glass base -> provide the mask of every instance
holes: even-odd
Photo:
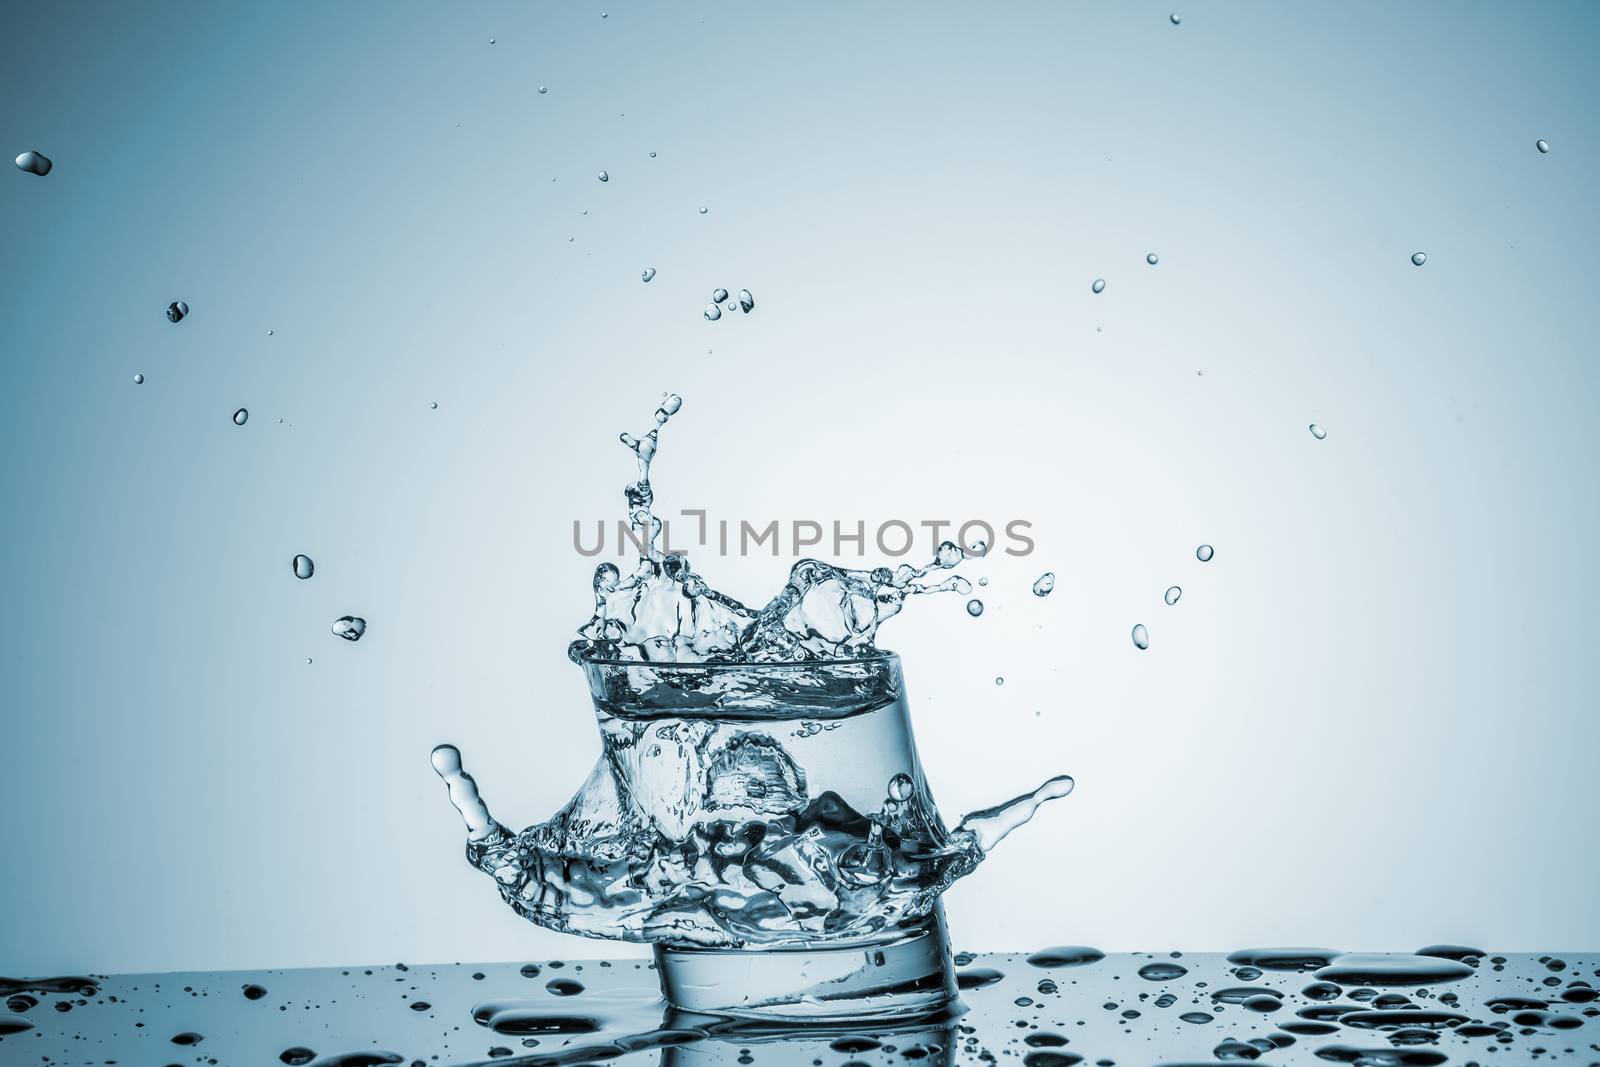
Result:
[[[942,909],[938,907],[914,925],[896,930],[879,940],[832,947],[826,943],[803,947],[764,949],[698,949],[656,945],[654,953],[663,994],[673,1007],[688,1012],[788,1023],[834,1023],[847,1020],[920,1021],[946,1017],[960,1010],[952,961]]]

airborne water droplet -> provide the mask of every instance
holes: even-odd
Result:
[[[740,310],[746,313],[752,312],[755,304],[753,296],[748,289],[741,289],[738,294],[738,298]]]
[[[656,276],[656,269],[652,267],[648,267],[642,272],[641,277],[642,281],[646,283],[650,282]]]
[[[332,631],[335,635],[349,641],[354,642],[360,640],[366,630],[366,622],[364,618],[347,615],[339,618],[333,624]]]
[[[143,373],[134,373],[133,380],[134,384],[143,384],[145,380]]]
[[[1548,153],[1550,147],[1547,141],[1543,139],[1536,140],[1536,147],[1541,154]]]
[[[547,93],[547,86],[542,85],[538,87],[538,93],[542,95]]]
[[[1326,431],[1317,424],[1310,424],[1308,428],[1312,436],[1318,440],[1323,440],[1327,436]]]
[[[600,182],[604,183],[609,181],[608,171],[602,170],[598,172],[597,177]]]
[[[293,559],[292,564],[293,574],[299,579],[304,580],[312,577],[315,569],[314,561],[309,556],[302,554],[297,554]]]
[[[1411,262],[1416,266],[1420,267],[1426,262],[1427,256],[1426,252],[1418,251],[1411,256]]]
[[[1005,681],[1004,676],[997,676],[995,679],[995,684],[998,686],[1003,686]]]
[[[1165,603],[1170,606],[1178,602],[1182,593],[1181,587],[1173,586],[1167,589],[1164,595]]]
[[[700,214],[704,215],[708,213],[708,207],[702,205],[699,209]]]
[[[170,304],[166,310],[166,314],[170,322],[174,323],[178,323],[188,315],[189,311],[189,307],[184,301],[175,301]]]
[[[19,170],[41,177],[47,175],[54,165],[50,159],[37,151],[30,150],[22,153],[15,157],[15,164]]]
[[[1175,26],[1181,24],[1181,17],[1176,13],[1172,13],[1169,17],[1171,24]]]
[[[888,784],[888,796],[895,801],[902,803],[910,799],[914,792],[914,782],[911,777],[903,773],[898,773],[891,778]]]
[[[1055,583],[1055,575],[1051,572],[1045,572],[1032,584],[1032,592],[1039,597],[1048,596],[1053,590]]]
[[[706,305],[704,312],[704,317],[711,322],[720,319],[722,313],[720,308],[716,303]]]
[[[1097,294],[1102,292],[1104,289],[1106,284],[1104,279],[1096,278],[1092,284],[1092,292]]]
[[[241,407],[233,413],[232,420],[235,425],[244,426],[248,419],[249,415],[247,408]]]
[[[1147,253],[1146,260],[1147,264],[1153,266],[1159,264],[1159,256],[1154,252]]]
[[[1213,558],[1214,552],[1213,547],[1208,544],[1201,544],[1196,551],[1196,558],[1202,562],[1208,562]]]
[[[1132,641],[1135,647],[1141,650],[1149,648],[1149,640],[1146,627],[1142,624],[1136,624],[1133,628],[1131,633]]]
[[[984,610],[984,603],[979,599],[974,598],[968,601],[966,605],[967,612],[974,617],[981,616]]]

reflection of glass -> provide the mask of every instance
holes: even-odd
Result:
[[[1054,780],[1037,794],[973,816],[949,832],[933,804],[916,755],[898,657],[881,652],[861,659],[760,664],[678,664],[589,660],[584,662],[603,742],[602,757],[574,798],[553,819],[514,835],[489,816],[453,749],[441,745],[434,758],[469,826],[468,859],[495,879],[504,898],[528,919],[551,928],[591,936],[655,942],[663,988],[678,1007],[798,1017],[873,1014],[896,1018],[929,1011],[954,994],[938,894],[980,862],[985,851],[1043,801],[1070,790],[1070,779]]]

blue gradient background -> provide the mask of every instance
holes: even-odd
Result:
[[[8,4],[0,14],[0,144],[53,157],[50,176],[0,175],[5,380],[0,390],[4,863],[0,971],[148,970],[635,953],[530,928],[461,859],[462,830],[425,758],[437,740],[455,740],[504,821],[542,820],[570,796],[598,750],[586,689],[563,648],[587,609],[590,566],[571,549],[571,521],[616,516],[631,465],[614,434],[642,428],[661,389],[685,395],[656,467],[660,501],[730,519],[1030,519],[1038,552],[971,568],[990,610],[971,620],[957,598],[916,603],[886,640],[904,656],[926,769],[948,815],[989,804],[1064,769],[1080,784],[946,898],[960,947],[1232,948],[1251,941],[1403,949],[1445,939],[1524,950],[1600,945],[1594,805],[1597,745],[1596,200],[1599,10],[1595,4],[1187,5],[1177,27],[1153,4],[651,6]],[[722,589],[757,601],[777,590],[786,561],[700,561]],[[754,290],[757,312],[707,324],[699,311],[716,285]],[[347,612],[371,624],[354,646],[328,631]],[[1059,575],[1049,600],[1027,593],[1044,569]],[[297,551],[318,562],[309,583],[289,574]]]

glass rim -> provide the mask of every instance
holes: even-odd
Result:
[[[898,662],[899,656],[893,650],[875,649],[868,656],[778,661],[711,662],[604,659],[584,656],[576,660],[580,666],[593,666],[603,668],[632,668],[662,671],[691,671],[759,673],[765,671],[841,668],[878,665]]]

